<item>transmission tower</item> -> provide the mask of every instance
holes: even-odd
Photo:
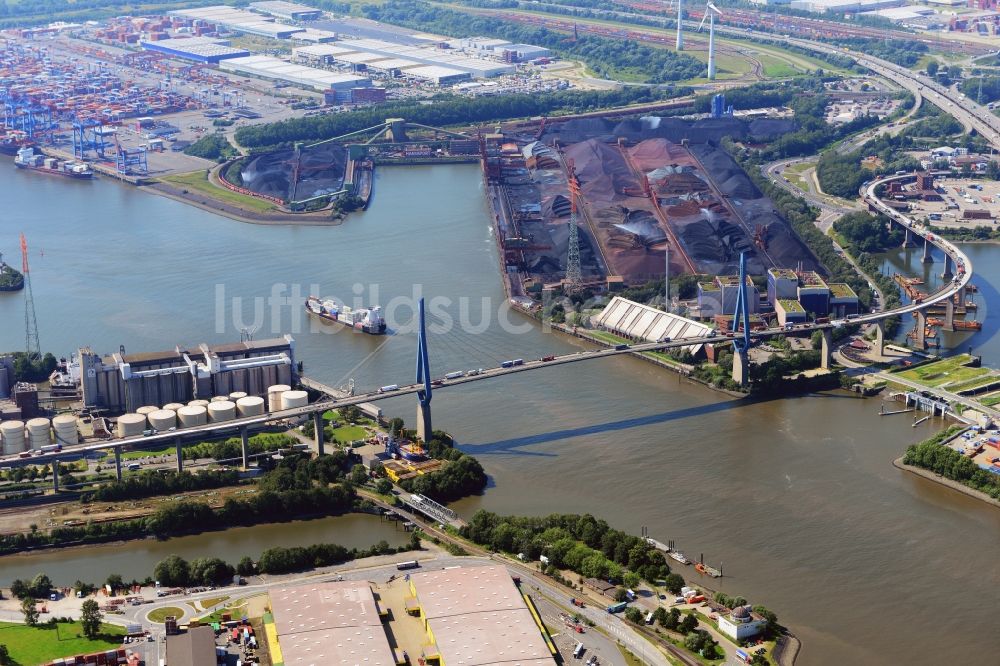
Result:
[[[578,292],[582,285],[582,273],[580,257],[579,235],[577,221],[578,197],[581,190],[575,172],[573,161],[567,160],[568,182],[571,200],[571,215],[569,223],[568,253],[567,258],[566,276],[567,290],[572,293]]]
[[[20,236],[20,242],[22,258],[22,270],[25,286],[25,318],[26,352],[30,360],[41,357],[37,322],[31,282],[28,255],[28,249],[25,237],[22,232]]]

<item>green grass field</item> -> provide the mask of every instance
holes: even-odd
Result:
[[[972,358],[967,354],[962,354],[898,373],[899,376],[932,388],[947,384],[951,387],[969,382],[975,379],[981,379],[991,372],[986,368],[965,367],[964,364],[969,362]]]
[[[274,210],[275,206],[267,201],[247,196],[213,185],[206,179],[203,170],[184,174],[180,174],[163,177],[163,181],[188,190],[192,190],[212,198],[251,210],[259,212],[266,212]]]
[[[333,430],[333,435],[338,443],[345,444],[357,440],[366,439],[368,432],[364,427],[356,425],[344,425]]]
[[[168,606],[155,609],[151,611],[147,614],[147,620],[150,622],[159,623],[163,623],[166,617],[171,616],[179,618],[184,615],[184,609],[177,607]]]
[[[80,622],[60,623],[54,627],[50,626],[27,627],[26,625],[0,622],[0,644],[6,644],[14,664],[18,666],[35,666],[49,662],[57,658],[92,653],[120,646],[125,628],[102,623],[101,633],[97,639],[90,640],[83,637]]]

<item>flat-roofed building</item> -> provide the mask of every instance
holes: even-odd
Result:
[[[774,302],[775,311],[779,325],[784,326],[788,324],[803,323],[807,321],[807,316],[805,311],[798,301],[791,299],[780,299]]]
[[[217,665],[215,635],[213,630],[210,626],[193,627],[184,633],[166,636],[166,663],[170,666],[213,666]]]
[[[371,86],[371,80],[365,77],[335,72],[299,65],[269,56],[256,55],[243,58],[235,58],[221,61],[219,65],[220,69],[236,73],[289,82],[303,87],[321,91],[337,91],[348,95],[353,88]]]
[[[384,629],[378,606],[368,582],[341,581],[308,584],[277,588],[270,590],[271,609],[280,653],[284,663],[303,666],[396,666],[396,660]]]
[[[769,303],[773,304],[780,299],[793,299],[797,298],[798,281],[798,275],[791,269],[786,269],[770,268],[767,273],[767,298]]]
[[[245,57],[250,55],[250,51],[230,46],[225,40],[201,37],[184,38],[166,39],[154,41],[142,41],[141,45],[144,50],[163,53],[169,56],[205,63],[217,63],[222,60],[237,57]]]
[[[844,283],[829,283],[830,295],[830,315],[837,318],[843,318],[847,316],[860,313],[860,302],[858,296],[848,284]]]
[[[554,666],[553,655],[542,635],[542,630],[504,566],[460,567],[410,575],[410,588],[414,598],[409,607],[415,610],[423,622],[429,641],[423,648],[423,659],[438,661],[445,666],[491,666],[508,663],[523,666]]]
[[[314,20],[322,17],[322,11],[312,7],[293,3],[282,0],[274,0],[272,1],[253,2],[248,6],[253,10],[275,17],[289,20],[302,21]]]
[[[830,291],[829,287],[819,274],[812,271],[805,271],[799,274],[799,284],[797,292],[798,301],[806,311],[814,313],[820,316],[824,316],[830,312]]]

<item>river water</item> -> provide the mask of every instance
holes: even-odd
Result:
[[[461,501],[455,508],[466,517],[479,508],[512,513],[591,512],[634,534],[647,525],[652,536],[725,569],[720,588],[770,606],[804,641],[801,664],[870,664],[939,662],[972,663],[1000,647],[995,629],[993,591],[1000,582],[1000,510],[891,467],[907,445],[929,436],[941,423],[911,428],[908,416],[878,417],[878,403],[837,391],[787,400],[736,401],[632,359],[618,358],[553,368],[434,393],[435,426],[452,431],[464,449],[480,458],[492,478],[486,495]],[[380,168],[371,209],[336,228],[249,226],[110,183],[66,183],[15,172],[0,181],[7,212],[0,220],[0,250],[14,251],[19,230],[28,234],[42,347],[65,354],[86,343],[101,351],[158,349],[238,339],[240,324],[253,324],[255,297],[263,306],[259,339],[277,331],[295,329],[296,351],[310,376],[337,385],[353,377],[361,389],[413,378],[415,340],[410,303],[393,302],[419,284],[425,296],[451,299],[432,307],[431,361],[435,374],[496,364],[501,359],[570,352],[581,343],[525,324],[523,318],[498,310],[503,298],[478,168],[465,166]],[[334,335],[308,330],[298,305],[263,307],[277,282],[352,300],[356,283],[365,297],[388,307],[394,334],[382,339],[345,333]],[[0,296],[0,349],[24,346],[22,299]],[[1000,283],[1000,249],[978,245],[970,249],[986,299]],[[996,323],[984,309],[985,331],[967,339],[992,362],[997,356]],[[413,421],[415,402],[402,399],[382,404],[386,412]],[[144,549],[146,543],[124,546],[140,560]],[[465,311],[466,326],[444,327],[448,317],[459,323]],[[244,320],[233,326],[233,310],[241,312]],[[206,556],[216,546],[205,536]]]

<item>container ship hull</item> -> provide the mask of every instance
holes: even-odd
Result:
[[[42,173],[77,179],[92,179],[93,175],[92,171],[78,172],[67,171],[39,166],[37,167],[19,163],[15,163],[16,168]]]
[[[378,306],[355,311],[345,307],[341,309],[330,301],[322,301],[318,298],[311,296],[305,302],[306,312],[324,323],[341,326],[371,335],[382,335],[386,333],[387,328]]]

